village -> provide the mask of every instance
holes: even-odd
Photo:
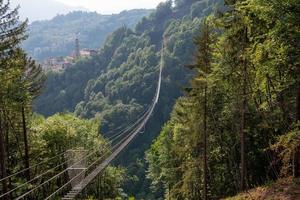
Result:
[[[43,70],[48,71],[54,71],[58,72],[63,71],[68,68],[72,66],[74,63],[80,59],[86,59],[95,56],[98,52],[98,50],[83,48],[84,49],[80,49],[79,41],[78,37],[75,41],[75,48],[73,52],[68,56],[50,57],[44,60],[41,64]]]

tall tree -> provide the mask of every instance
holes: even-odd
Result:
[[[5,87],[12,77],[11,76],[13,75],[6,72],[10,71],[9,67],[9,60],[14,53],[15,50],[18,46],[22,40],[26,38],[25,33],[25,29],[28,21],[21,23],[18,16],[18,8],[11,10],[10,5],[10,1],[0,0],[0,16],[1,20],[0,27],[0,85],[0,143],[0,150],[1,158],[0,156],[1,172],[1,178],[5,177],[7,174],[7,168],[6,164],[7,156],[4,137],[5,121],[5,96],[7,91]],[[7,184],[5,179],[2,183],[3,187],[3,192],[7,192]]]
[[[233,95],[236,96],[237,109],[236,109],[238,118],[239,116],[238,132],[240,140],[240,190],[246,190],[247,165],[246,138],[247,120],[246,116],[248,108],[248,97],[250,93],[250,89],[249,82],[250,84],[249,69],[249,58],[247,53],[250,43],[248,36],[248,30],[246,22],[245,17],[238,8],[243,0],[229,0],[225,2],[230,9],[222,16],[221,21],[224,33],[222,37],[224,37],[222,46],[226,45],[225,46],[226,50],[223,54],[224,62],[225,66],[229,67],[232,72],[228,77],[231,82],[231,86],[233,90]]]
[[[32,108],[31,108],[33,100],[40,94],[45,78],[43,73],[41,67],[32,60],[25,55],[21,50],[19,50],[20,58],[20,68],[22,72],[19,77],[20,83],[19,81],[20,95],[19,104],[20,108],[21,120],[23,136],[24,146],[24,165],[26,169],[30,167],[29,149],[27,119],[32,111]],[[27,180],[30,180],[30,170],[26,170],[26,176]]]
[[[259,109],[264,110],[265,118],[269,118],[268,124],[273,128],[272,132],[276,134],[286,134],[286,139],[292,138],[297,143],[295,138],[291,136],[291,132],[299,130],[297,123],[299,118],[300,68],[300,45],[299,24],[300,17],[299,12],[300,10],[299,1],[295,0],[279,1],[281,0],[253,0],[238,6],[243,15],[248,17],[248,25],[251,32],[251,38],[253,42],[251,48],[252,55],[251,61],[255,67],[256,73],[256,87],[255,95],[260,99]],[[299,144],[294,147],[289,147],[293,152],[291,156],[293,172],[294,177],[300,177],[300,159]]]
[[[250,186],[265,183],[280,176],[290,176],[299,177],[299,162],[300,136],[299,132],[300,102],[299,84],[300,80],[300,7],[299,0],[227,0],[227,11],[218,14],[214,21],[217,38],[213,46],[212,65],[212,71],[208,79],[208,93],[196,86],[195,82],[188,97],[178,99],[170,120],[148,154],[150,176],[155,174],[154,181],[164,176],[163,171],[174,169],[183,169],[170,178],[171,192],[176,199],[193,199],[199,185],[194,186],[191,176],[194,163],[203,162],[197,172],[205,179],[205,159],[201,160],[196,156],[199,151],[204,152],[191,141],[199,140],[203,149],[206,137],[196,138],[194,124],[198,125],[199,132],[208,132],[209,152],[210,189],[215,198],[221,198],[227,195],[231,195]],[[166,158],[167,153],[176,155],[170,159]],[[198,84],[204,86],[206,82],[202,79]],[[200,185],[202,191],[206,186]],[[183,171],[190,170],[190,174]],[[207,109],[205,113],[205,104]],[[176,156],[176,160],[172,158]]]
[[[197,77],[192,81],[194,82],[193,86],[197,88],[194,89],[197,90],[200,88],[200,92],[202,93],[201,98],[199,98],[200,104],[202,106],[201,110],[202,112],[201,116],[203,121],[200,125],[199,131],[203,133],[202,140],[203,138],[202,144],[199,145],[203,145],[203,182],[204,186],[203,193],[204,199],[207,200],[208,198],[208,190],[209,186],[208,177],[208,129],[207,125],[208,117],[208,77],[212,70],[211,68],[213,48],[212,50],[213,37],[212,34],[212,29],[209,24],[208,19],[204,19],[201,27],[201,31],[200,36],[196,39],[196,43],[198,50],[196,57],[196,65],[190,66],[198,71]],[[198,148],[201,149],[201,146]]]

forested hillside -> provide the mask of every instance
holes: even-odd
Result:
[[[162,3],[146,17],[142,18],[135,27],[122,25],[106,38],[101,49],[89,57],[78,57],[65,70],[44,72],[36,62],[26,54],[21,45],[26,38],[27,21],[23,22],[18,19],[18,8],[11,7],[9,0],[0,1],[0,198],[5,200],[16,199],[103,199],[187,200],[230,199],[271,199],[286,200],[299,198],[300,183],[300,0],[188,0],[168,0]],[[63,17],[86,15],[92,21],[94,14],[77,12]],[[79,22],[81,32],[86,29],[85,24],[93,25],[84,20]]]
[[[97,49],[102,46],[107,36],[121,26],[125,25],[131,28],[134,27],[141,18],[148,15],[152,10],[140,9],[134,10],[124,11],[118,14],[108,15],[102,15],[95,12],[91,12],[75,11],[65,15],[59,15],[50,20],[38,21],[31,23],[28,27],[28,34],[29,38],[23,42],[23,46],[27,53],[28,53],[36,59],[41,60],[53,56],[65,56],[69,55],[74,51],[76,38],[80,39],[80,48],[86,48]]]
[[[108,149],[110,149],[110,145],[101,135],[99,131],[100,122],[96,119],[81,119],[72,114],[57,114],[48,118],[37,115],[32,111],[32,105],[34,100],[40,93],[46,78],[40,66],[27,55],[20,47],[22,42],[26,37],[26,33],[27,21],[23,22],[19,21],[18,14],[18,9],[11,6],[9,1],[0,1],[0,16],[1,20],[0,27],[0,138],[0,199],[7,200],[15,199],[18,197],[25,199],[44,199],[69,181],[69,167],[80,157],[77,152],[83,152],[97,149],[93,157],[101,156]],[[115,198],[124,195],[122,191],[121,186],[125,179],[125,172],[123,168],[108,167],[105,171],[105,177],[94,181],[90,189],[95,189],[109,188],[108,192],[100,194],[101,198]],[[88,158],[90,157],[85,157],[85,163],[95,162]]]
[[[108,131],[127,124],[138,118],[148,106],[152,99],[155,92],[155,83],[158,77],[158,66],[160,58],[162,45],[164,43],[164,53],[163,58],[164,62],[162,92],[158,108],[153,119],[147,127],[146,132],[133,143],[128,151],[118,159],[128,167],[129,174],[133,175],[132,182],[127,184],[126,189],[130,194],[140,194],[140,198],[148,193],[149,199],[154,198],[151,194],[150,187],[145,179],[144,172],[146,168],[143,158],[144,152],[149,146],[151,142],[159,132],[162,125],[168,118],[174,102],[182,93],[183,89],[193,72],[184,67],[193,57],[195,50],[193,39],[199,32],[202,17],[206,16],[214,10],[222,7],[217,4],[221,1],[177,1],[174,8],[171,1],[161,3],[153,13],[141,20],[133,30],[125,26],[119,29],[109,36],[99,54],[91,59],[79,62],[74,66],[61,73],[54,73],[48,74],[45,91],[37,100],[35,106],[38,112],[45,115],[51,115],[57,112],[70,111],[81,117],[88,118],[99,118],[101,122],[101,127],[104,134]]]
[[[196,76],[191,79],[190,86],[186,88],[186,95],[178,99],[172,113],[171,118],[165,125],[146,156],[149,166],[147,176],[152,180],[152,186],[158,190],[164,187],[165,199],[175,199],[179,200],[220,199],[244,191],[241,195],[231,198],[240,200],[253,199],[276,199],[280,200],[291,199],[299,199],[300,157],[300,54],[300,5],[298,0],[239,0],[235,1],[226,1],[227,12],[219,12],[203,21],[199,35],[196,39],[197,49],[194,61],[190,60],[188,67],[196,71]],[[248,189],[264,185],[264,186],[250,191]]]

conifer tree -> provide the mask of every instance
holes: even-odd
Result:
[[[194,89],[201,93],[201,97],[199,97],[199,104],[202,108],[200,109],[202,112],[201,116],[203,121],[199,129],[203,133],[202,137],[203,141],[201,145],[203,145],[203,185],[204,183],[203,194],[204,198],[203,199],[207,200],[208,198],[209,181],[208,176],[208,129],[207,125],[208,119],[208,97],[209,93],[208,88],[208,77],[211,72],[212,54],[212,46],[213,41],[211,28],[207,19],[204,19],[203,24],[201,27],[201,32],[200,37],[196,38],[196,43],[198,51],[196,57],[196,64],[191,67],[196,69],[198,73],[196,78],[193,81],[193,86],[197,88]],[[201,147],[198,148],[201,149]]]
[[[19,45],[22,40],[26,38],[25,31],[26,26],[28,21],[23,22],[23,23],[19,21],[18,12],[18,7],[10,11],[10,1],[0,0],[0,16],[1,20],[0,25],[0,150],[1,158],[0,156],[1,178],[5,177],[7,174],[7,165],[6,161],[7,159],[5,143],[4,139],[5,133],[6,120],[4,116],[5,116],[5,96],[4,98],[5,92],[5,86],[7,86],[7,82],[11,80],[11,76],[6,72],[11,70],[8,65],[10,57],[13,55],[15,48]],[[3,192],[7,191],[7,185],[6,180],[2,182],[3,184]]]
[[[246,114],[248,111],[248,97],[251,92],[249,84],[251,78],[249,74],[251,74],[249,68],[249,60],[247,50],[249,48],[250,44],[248,37],[248,33],[247,24],[245,24],[244,16],[238,8],[239,4],[243,1],[235,0],[229,0],[225,2],[229,8],[229,11],[224,14],[222,18],[222,22],[224,42],[223,44],[226,49],[223,55],[224,61],[225,66],[231,68],[232,72],[228,77],[231,82],[234,94],[232,95],[236,96],[236,102],[238,106],[237,111],[237,116],[239,116],[238,132],[240,140],[240,189],[245,191],[246,187],[247,167],[246,148],[247,144],[246,143],[247,138],[246,134],[247,124]]]
[[[23,152],[15,153],[15,149],[21,150],[21,146],[24,146],[24,167],[29,168],[29,154],[27,130],[26,123],[26,119],[29,115],[31,110],[30,106],[33,99],[38,93],[40,91],[44,78],[41,68],[33,61],[27,57],[25,53],[20,48],[20,42],[26,38],[25,30],[27,25],[27,21],[23,22],[19,20],[18,12],[19,6],[11,11],[10,1],[0,0],[0,16],[1,20],[0,27],[0,152],[1,156],[0,161],[1,173],[1,177],[4,178],[14,170],[15,164],[12,163],[14,159],[21,159],[15,157],[23,154]],[[6,179],[2,181],[2,192],[5,193],[10,185],[11,179]],[[30,179],[29,171],[26,171],[27,180]]]
[[[18,14],[18,11],[19,7],[15,8],[16,9],[11,10],[10,4],[10,0],[4,1],[6,0],[0,0],[0,15],[1,19],[0,28],[0,53],[1,69],[3,69],[3,60],[4,62],[6,57],[7,58],[13,54],[14,49],[20,45],[20,42],[26,38],[25,30],[27,25],[27,20],[23,22],[20,22]]]

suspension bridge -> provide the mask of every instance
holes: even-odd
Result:
[[[38,184],[34,184],[26,191],[16,197],[15,197],[11,198],[17,200],[26,199],[42,199],[38,196],[33,196],[37,194],[50,183],[63,176],[68,175],[68,179],[58,188],[51,192],[46,198],[42,197],[44,200],[53,199],[72,200],[82,193],[84,189],[88,187],[92,182],[123,150],[144,130],[145,126],[153,114],[154,111],[159,99],[162,80],[163,56],[164,44],[161,51],[161,58],[159,67],[159,71],[156,90],[155,94],[150,104],[138,118],[138,119],[119,131],[116,132],[106,139],[111,146],[110,148],[106,148],[99,153],[99,149],[89,152],[81,150],[78,157],[74,158],[74,154],[70,156],[71,151],[62,153],[54,157],[13,174],[3,178],[0,181],[1,182],[24,173],[59,157],[67,158],[68,153],[69,154],[69,158],[52,168],[40,174],[4,193],[0,194],[0,199],[9,199],[24,187],[29,185],[42,178],[46,175],[65,166],[68,166],[51,177]],[[71,156],[74,159],[70,159]]]

